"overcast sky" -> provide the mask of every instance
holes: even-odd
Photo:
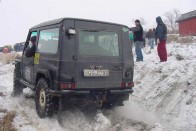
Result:
[[[147,22],[145,26],[146,29],[156,26],[155,18],[158,16],[163,16],[164,13],[175,8],[180,9],[181,13],[185,13],[196,9],[196,0],[0,0],[0,46],[7,44],[13,44],[19,42],[25,41],[29,28],[35,25],[48,20],[64,17],[72,17],[90,19],[112,22],[117,23],[124,24],[128,26],[133,26],[133,21],[131,20],[138,18],[143,17]]]

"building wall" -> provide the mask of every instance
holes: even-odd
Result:
[[[190,19],[179,22],[179,30],[180,36],[196,36],[196,18],[191,18],[193,19]]]

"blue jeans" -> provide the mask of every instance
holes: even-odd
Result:
[[[136,41],[135,44],[136,60],[137,61],[143,61],[143,57],[142,50],[143,42],[139,41]]]
[[[150,45],[151,49],[154,49],[154,45],[155,39],[153,38],[149,38],[149,47]]]

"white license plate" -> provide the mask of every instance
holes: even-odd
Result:
[[[96,70],[84,69],[84,76],[87,77],[108,77],[109,75],[109,70]]]

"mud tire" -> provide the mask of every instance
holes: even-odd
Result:
[[[55,97],[54,97],[49,94],[49,90],[50,88],[48,83],[49,83],[46,79],[42,78],[41,77],[38,81],[38,82],[36,86],[36,95],[35,100],[36,110],[39,117],[42,118],[51,117],[56,111],[57,113],[58,107],[58,103],[57,99],[59,98]]]
[[[21,77],[22,79],[21,74],[20,67],[20,63],[16,63],[15,66],[13,77],[13,82],[14,80],[13,85],[13,89],[12,96],[15,97],[20,96],[23,92],[23,86],[20,82]]]

